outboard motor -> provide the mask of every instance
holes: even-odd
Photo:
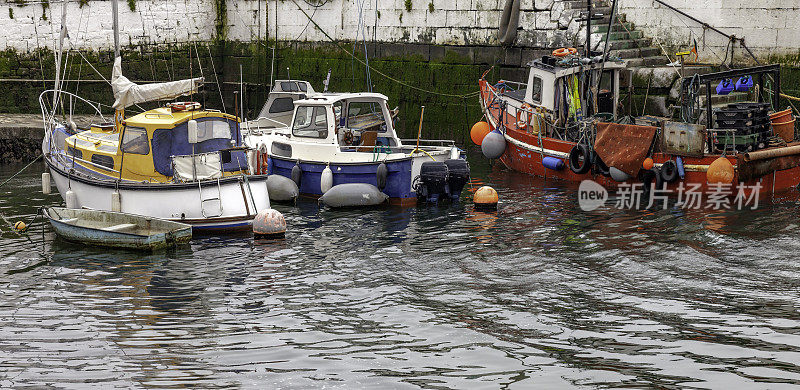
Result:
[[[448,194],[449,190],[448,181],[448,168],[446,164],[442,162],[432,161],[423,163],[420,169],[419,182],[415,184],[414,188],[419,198],[426,198],[428,202],[437,203],[441,194]]]
[[[444,162],[448,170],[448,177],[447,182],[449,195],[454,202],[457,202],[464,187],[468,182],[470,178],[470,168],[468,162],[462,159],[450,159]]]

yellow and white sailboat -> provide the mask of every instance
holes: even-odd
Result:
[[[218,230],[249,229],[257,212],[270,208],[266,175],[250,175],[246,148],[243,143],[238,117],[217,111],[205,109],[195,102],[173,103],[128,118],[124,118],[124,109],[133,105],[151,101],[168,100],[195,93],[203,79],[191,79],[165,83],[138,85],[122,76],[121,57],[116,57],[111,82],[115,97],[113,121],[103,117],[99,105],[58,89],[45,91],[40,96],[45,126],[45,138],[42,145],[45,160],[59,191],[69,207],[117,211],[189,223],[197,230]],[[58,119],[56,112],[64,100],[71,107],[80,101],[95,107],[97,122],[84,129],[79,129],[69,117]],[[55,109],[46,108],[51,101]]]

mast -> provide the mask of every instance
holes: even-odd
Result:
[[[114,50],[115,58],[120,56],[119,34],[118,15],[118,0],[112,0],[113,29],[114,37],[114,45],[115,51]]]
[[[592,5],[592,0],[587,0],[587,4],[586,27],[586,42],[585,57],[591,58],[591,35]]]
[[[112,0],[112,20],[114,43],[114,57],[116,62],[116,58],[120,57],[119,33],[118,12],[119,14],[118,4],[118,0]],[[114,117],[116,127],[118,130],[124,117],[124,108],[120,109],[116,109]],[[124,129],[120,137],[120,150],[123,141]],[[121,164],[120,166],[120,173],[121,171]],[[124,152],[122,152],[122,153],[124,157]]]
[[[67,36],[66,29],[67,1],[62,1],[62,8],[61,23],[59,37],[58,53],[56,55],[55,79],[53,103],[53,116],[55,113],[59,98],[59,94],[61,83],[61,65],[62,59],[64,38]]]

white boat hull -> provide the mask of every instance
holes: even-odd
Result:
[[[195,230],[228,230],[249,228],[256,213],[270,207],[266,182],[266,176],[249,176],[246,182],[243,176],[223,179],[219,181],[211,180],[202,182],[202,194],[197,182],[184,184],[135,184],[125,183],[116,188],[112,183],[96,181],[84,178],[70,177],[63,171],[49,167],[61,197],[67,199],[66,191],[71,190],[76,198],[75,207],[102,210],[112,210],[112,194],[117,190],[120,195],[120,212],[148,216],[191,224]]]

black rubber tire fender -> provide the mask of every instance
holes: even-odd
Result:
[[[662,180],[661,173],[659,169],[654,167],[649,170],[642,170],[640,176],[643,186],[643,193],[649,195],[651,189],[651,185],[655,180],[655,188],[660,190],[663,186],[664,181]]]
[[[676,181],[679,177],[677,164],[674,160],[669,160],[662,164],[660,169],[661,177],[664,182],[668,183],[672,183]]]
[[[592,166],[591,153],[587,145],[581,144],[577,144],[570,150],[569,157],[569,166],[572,172],[579,174],[583,174],[588,173]],[[580,158],[583,157],[583,163],[581,164]]]
[[[520,16],[520,4],[521,0],[506,0],[505,6],[504,6],[499,26],[498,37],[499,41],[502,46],[511,46],[516,39]]]
[[[594,153],[594,167],[596,172],[606,177],[610,177],[610,169],[604,162],[597,153]]]

